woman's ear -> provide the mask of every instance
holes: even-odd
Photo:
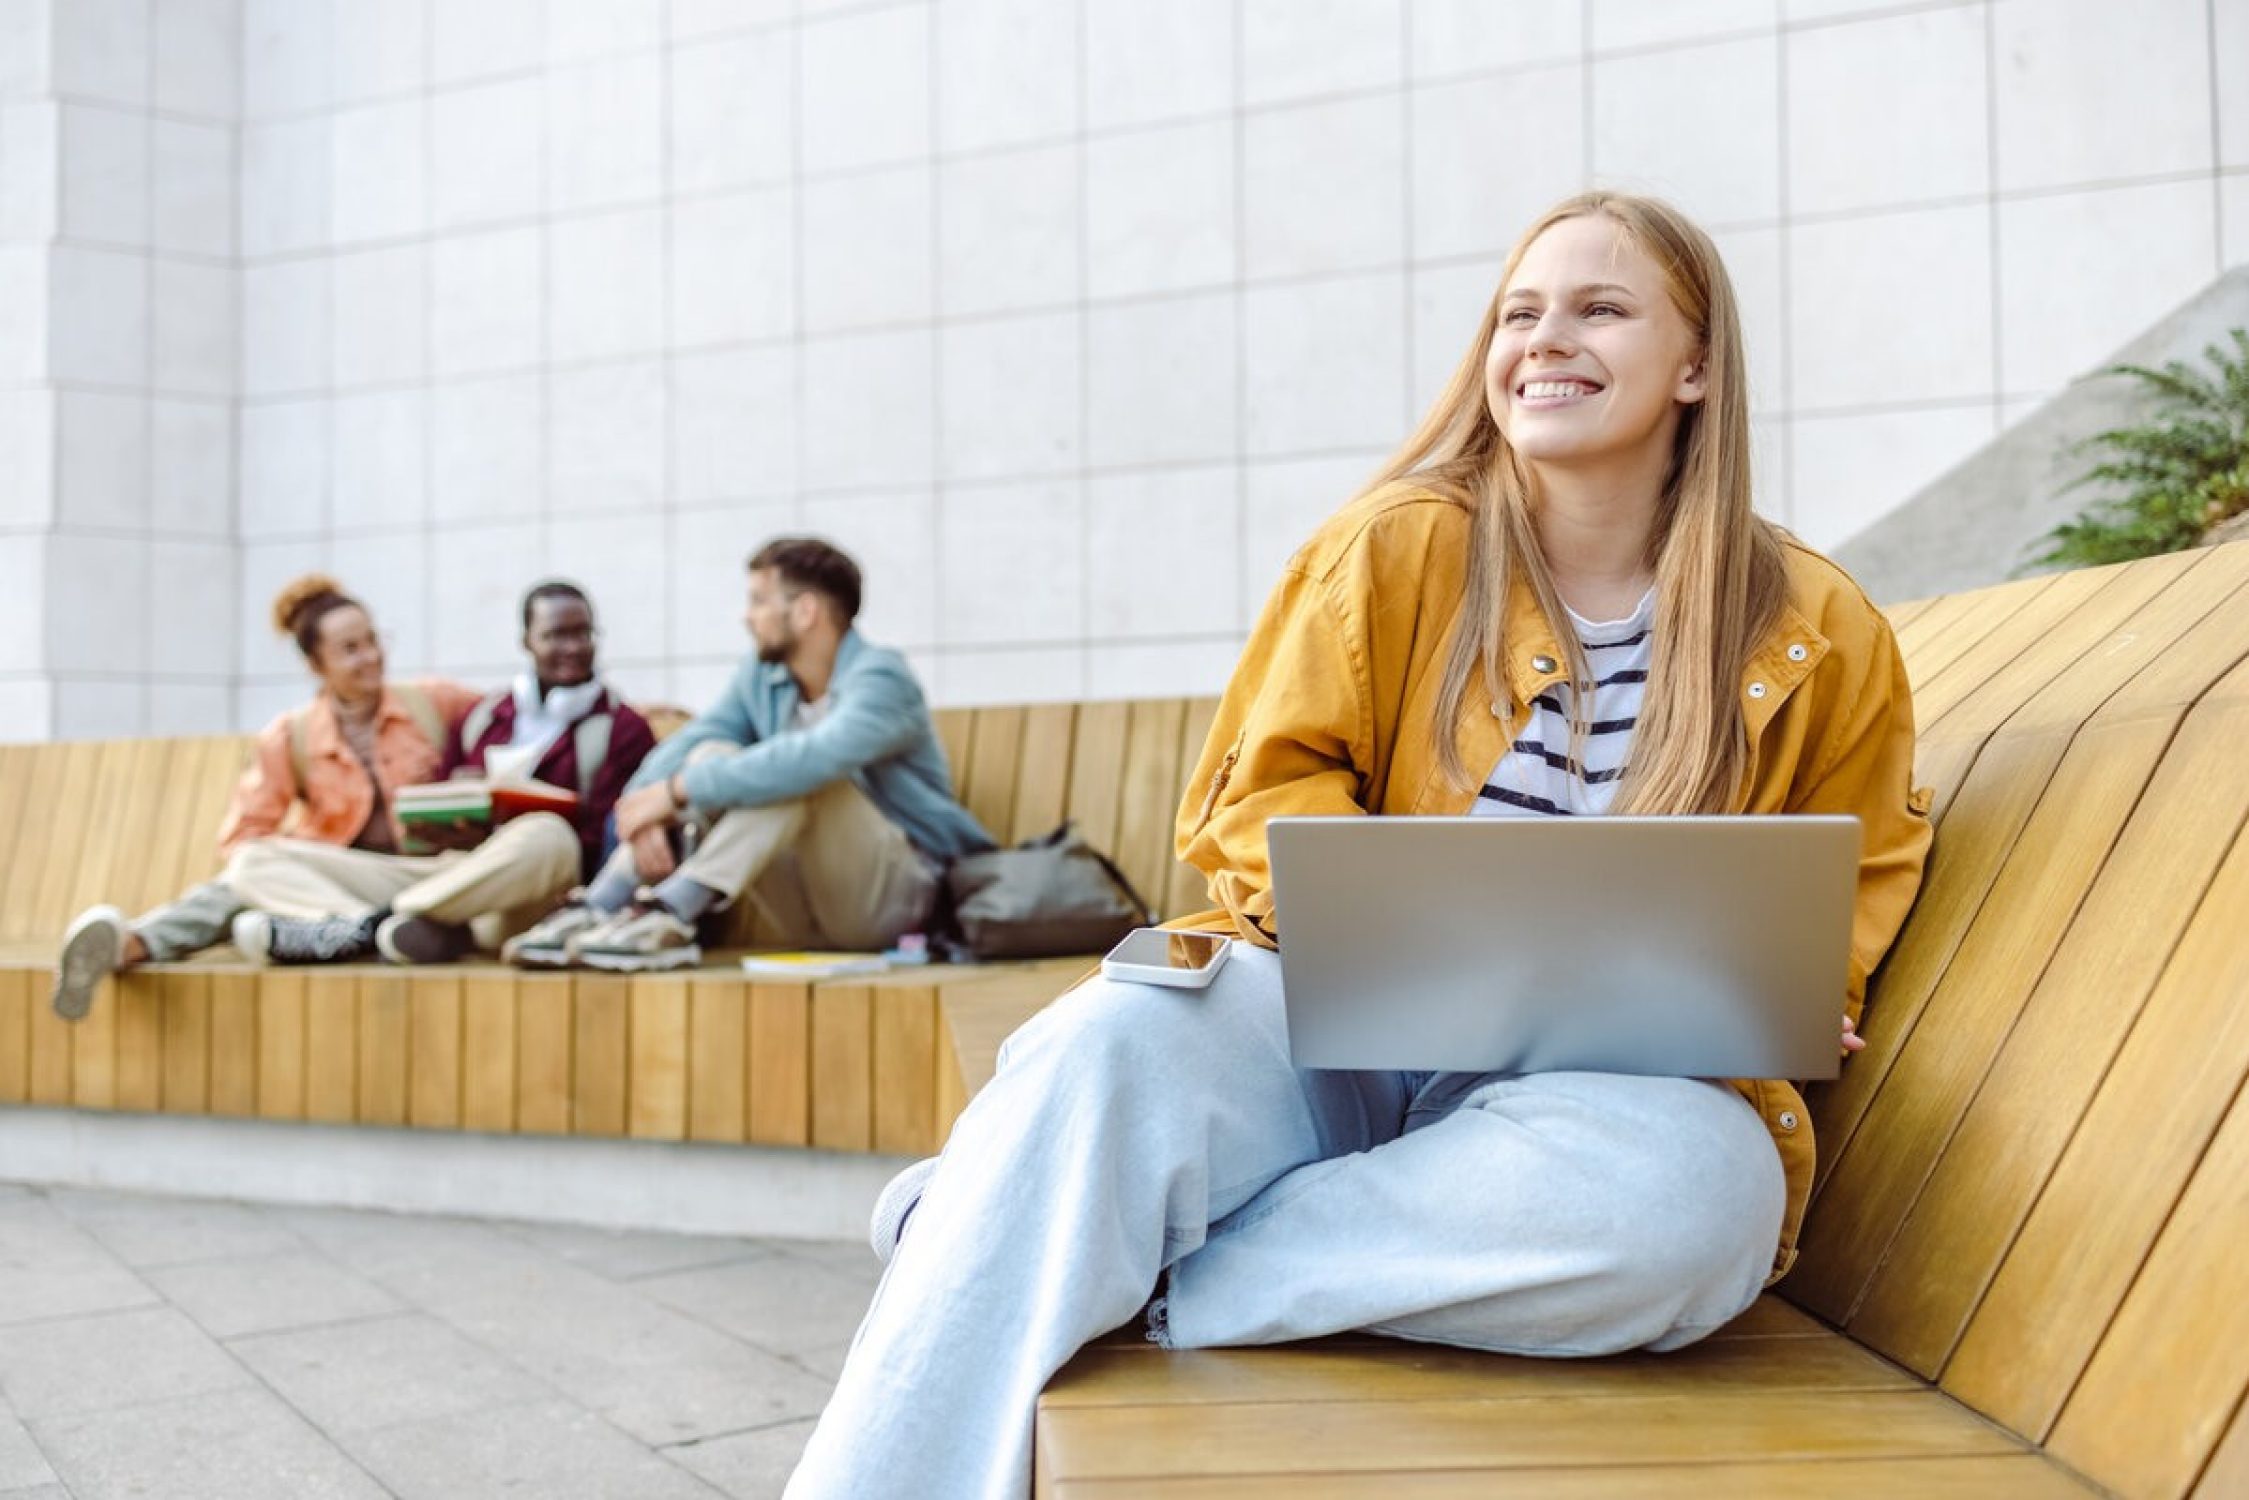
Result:
[[[1682,404],[1693,404],[1701,402],[1707,394],[1707,357],[1699,351],[1683,368],[1675,388],[1674,400]]]

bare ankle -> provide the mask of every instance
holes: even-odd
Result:
[[[139,934],[128,932],[121,947],[120,954],[120,967],[129,967],[146,963],[151,959],[146,943]]]

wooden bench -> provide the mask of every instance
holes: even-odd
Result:
[[[2249,1496],[2249,834],[2249,543],[2043,579],[1893,609],[1916,687],[1922,780],[1937,787],[1940,831],[1921,901],[1873,992],[1863,1053],[1812,1100],[1823,1169],[1794,1274],[1722,1335],[1680,1354],[1575,1362],[1517,1360],[1367,1338],[1168,1356],[1125,1338],[1093,1345],[1051,1384],[1038,1411],[1038,1494],[1049,1497],[1222,1497],[1761,1496]]]
[[[1573,1362],[1519,1360],[1354,1336],[1274,1349],[1167,1355],[1122,1336],[1091,1345],[1047,1390],[1037,1420],[1039,1494],[1062,1497],[1765,1495],[2249,1496],[2249,1103],[2249,543],[2017,584],[1893,609],[1917,690],[1922,780],[1936,786],[1940,834],[1921,902],[1873,991],[1865,1052],[1812,1101],[1823,1169],[1795,1274],[1723,1333],[1681,1354]],[[0,1101],[926,1151],[991,1070],[993,1050],[1083,962],[800,987],[751,985],[721,971],[655,980],[518,976],[493,968],[262,972],[218,961],[164,967],[126,981],[76,1030],[46,1017],[44,964],[66,915],[89,899],[156,900],[200,876],[240,740],[0,749],[0,934],[21,967],[0,971]],[[966,801],[1011,838],[1073,815],[1167,911],[1201,905],[1199,890],[1169,859],[1169,821],[1211,705],[1174,701],[949,712],[941,722]]]
[[[245,737],[0,746],[0,1103],[483,1131],[762,1144],[919,1155],[935,1151],[967,1096],[948,1004],[982,1005],[968,1021],[972,1059],[997,1045],[982,1017],[1020,1014],[1060,992],[1091,960],[910,969],[859,982],[749,983],[723,952],[695,973],[652,976],[522,974],[486,961],[419,971],[372,964],[261,970],[221,948],[186,962],[148,966],[105,986],[85,1022],[64,1024],[45,1005],[56,939],[74,911],[101,899],[140,911],[214,873],[212,835],[249,747]],[[1012,841],[1072,819],[1163,909],[1199,905],[1199,890],[1170,856],[1175,801],[1215,705],[1177,699],[942,711],[937,717],[963,799],[994,832]]]

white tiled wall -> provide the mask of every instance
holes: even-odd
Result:
[[[2249,14],[2240,0],[1548,0],[89,0],[0,7],[0,554],[33,628],[0,663],[0,713],[43,713],[57,732],[257,721],[301,691],[301,668],[263,624],[273,587],[303,566],[333,567],[378,607],[400,669],[493,677],[511,663],[521,587],[562,571],[596,591],[610,668],[635,694],[700,702],[738,658],[743,555],[787,528],[832,535],[867,567],[867,631],[908,648],[941,702],[1215,689],[1286,553],[1364,478],[1453,371],[1520,225],[1552,199],[1592,182],[1663,192],[1713,229],[1735,274],[1750,354],[1761,503],[1820,544],[1873,520],[2249,251]],[[211,628],[157,637],[183,611]]]
[[[235,429],[242,316],[235,248],[241,10],[234,0],[48,0],[0,6],[0,473],[0,569],[9,648],[0,659],[0,739],[123,734],[228,724],[234,718],[237,586]]]

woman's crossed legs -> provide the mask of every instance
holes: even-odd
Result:
[[[960,1119],[877,1294],[790,1490],[791,1496],[1020,1496],[1029,1492],[1031,1423],[1038,1391],[1085,1341],[1136,1316],[1168,1266],[1168,1286],[1151,1319],[1171,1347],[1275,1342],[1362,1327],[1432,1341],[1539,1354],[1580,1355],[1687,1344],[1747,1306],[1768,1273],[1783,1205],[1781,1166],[1761,1123],[1737,1095],[1705,1082],[1582,1074],[1509,1076],[1299,1073],[1289,1064],[1277,958],[1240,944],[1214,984],[1202,993],[1094,980],[1059,1001],[1009,1039],[997,1075]]]

